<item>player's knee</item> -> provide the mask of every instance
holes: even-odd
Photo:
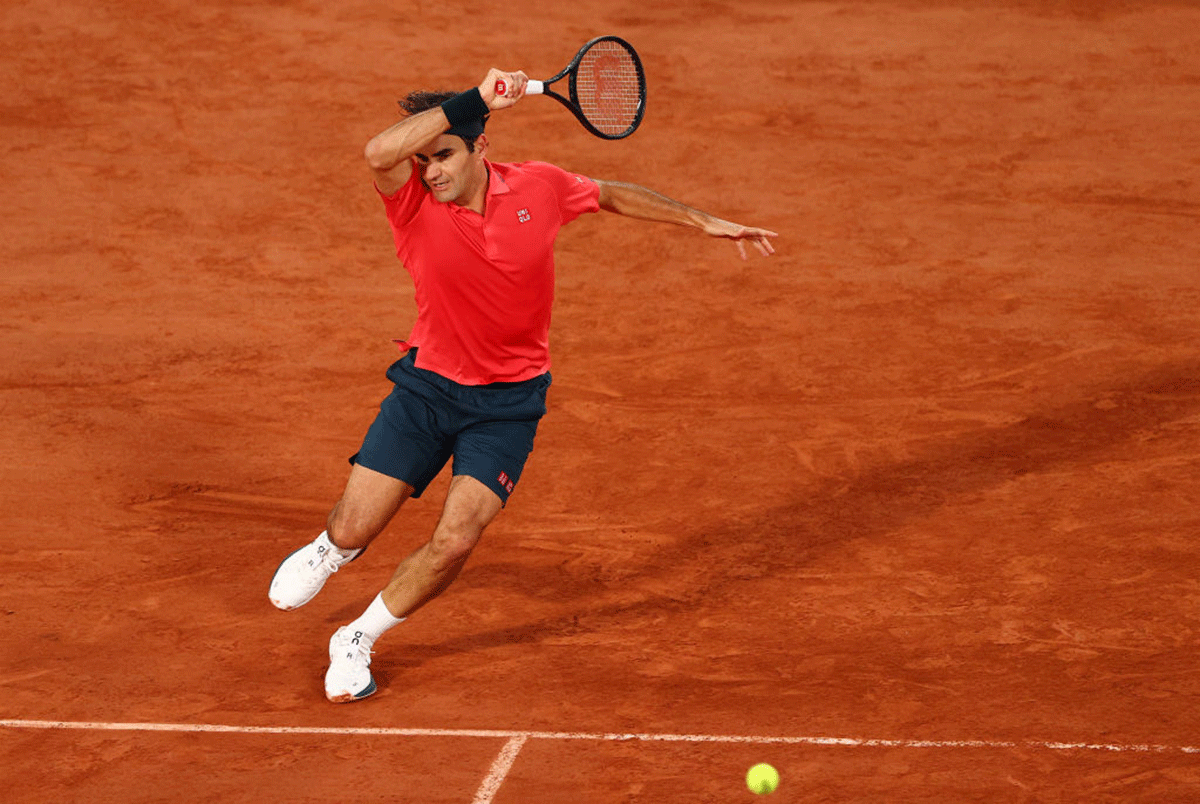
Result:
[[[466,560],[478,542],[482,532],[481,528],[463,523],[454,524],[440,523],[436,530],[430,543],[430,550],[436,562],[442,566],[449,566]]]
[[[377,518],[364,515],[339,502],[328,517],[327,527],[330,538],[337,546],[347,549],[355,549],[364,547],[379,534],[386,523],[380,523]]]

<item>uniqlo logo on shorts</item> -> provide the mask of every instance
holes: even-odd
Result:
[[[517,211],[517,216],[520,223],[528,222],[531,218],[531,214],[527,208],[522,208]]]
[[[503,488],[509,493],[511,494],[514,488],[514,483],[507,474],[508,473],[502,471],[498,477],[498,481]]]

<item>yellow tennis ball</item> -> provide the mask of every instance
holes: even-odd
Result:
[[[780,781],[779,773],[774,767],[766,763],[760,763],[753,766],[747,771],[746,778],[747,787],[756,794],[768,794],[776,790]]]

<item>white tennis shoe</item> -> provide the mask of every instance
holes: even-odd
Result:
[[[309,602],[321,589],[330,576],[342,566],[357,557],[361,550],[355,550],[348,556],[337,550],[325,531],[319,537],[290,555],[281,562],[270,584],[269,597],[272,604],[285,611],[293,610]]]
[[[337,703],[355,701],[373,694],[377,688],[369,670],[373,642],[360,631],[352,630],[346,625],[336,631],[329,643],[330,665],[325,676],[325,690],[328,700]]]

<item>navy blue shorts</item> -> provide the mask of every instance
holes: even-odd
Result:
[[[468,475],[487,485],[506,503],[532,450],[538,422],[546,412],[546,396],[552,377],[547,373],[523,382],[465,386],[414,365],[417,349],[413,349],[389,368],[386,376],[394,383],[394,389],[381,403],[380,412],[368,430],[360,450],[349,461],[412,485],[418,498],[453,456],[453,475]]]

